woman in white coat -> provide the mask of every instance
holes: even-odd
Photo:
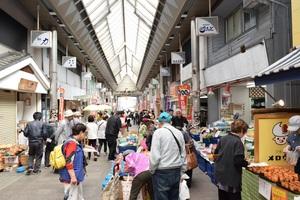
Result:
[[[99,154],[98,154],[100,157],[102,146],[104,146],[104,152],[106,156],[107,152],[107,141],[105,135],[105,131],[106,129],[108,116],[104,115],[101,120],[97,123],[98,125],[98,135],[97,133],[98,139],[98,145],[99,143],[98,150]]]

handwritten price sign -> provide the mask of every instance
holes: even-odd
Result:
[[[288,200],[287,193],[285,190],[275,186],[273,186],[272,189],[272,200]]]

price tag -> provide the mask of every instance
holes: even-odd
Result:
[[[272,189],[272,200],[288,200],[287,193],[285,190],[275,186],[273,186]]]
[[[272,187],[271,183],[268,182],[263,179],[259,178],[259,194],[260,194],[265,198],[268,200],[272,199],[271,198],[271,195]]]

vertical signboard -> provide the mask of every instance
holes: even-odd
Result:
[[[179,108],[181,109],[183,115],[185,116],[189,115],[188,114],[187,110],[188,111],[187,107],[188,103],[188,98],[190,95],[190,89],[191,91],[190,85],[186,84],[182,84],[184,85],[180,85],[177,87],[178,101]]]
[[[58,116],[59,121],[62,121],[64,118],[64,88],[58,88],[59,96],[60,97],[59,100],[59,118]]]
[[[298,0],[293,0],[291,1],[292,5],[292,27],[293,43],[293,47],[300,47],[300,25],[299,21],[300,17],[300,1]]]

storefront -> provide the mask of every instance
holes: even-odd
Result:
[[[4,54],[0,59],[0,144],[14,144],[18,143],[17,124],[22,130],[28,121],[32,121],[32,114],[37,111],[41,111],[42,102],[41,101],[41,94],[47,94],[47,91],[50,87],[50,83],[41,70],[30,56],[17,52]]]

